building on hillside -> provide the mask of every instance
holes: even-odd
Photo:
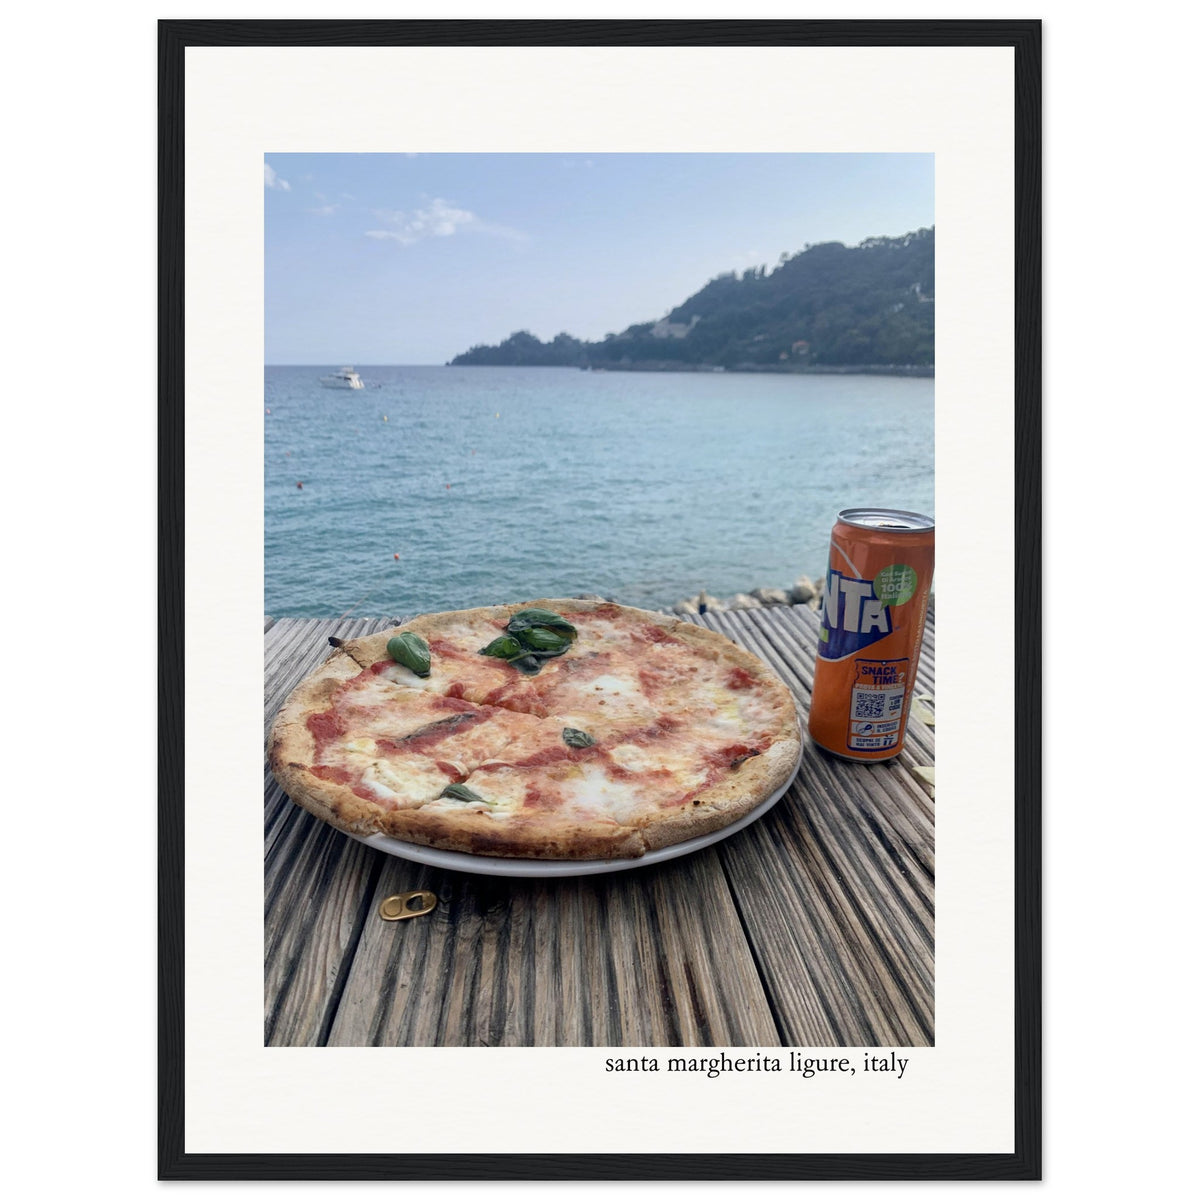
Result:
[[[671,322],[665,317],[651,327],[650,332],[652,337],[660,340],[670,338],[682,339],[686,337],[691,330],[700,319],[698,315],[694,315],[689,323]]]

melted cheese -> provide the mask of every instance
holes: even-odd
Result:
[[[625,677],[615,674],[606,674],[591,678],[575,675],[564,677],[547,696],[547,708],[567,722],[598,737],[604,730],[627,724],[652,725],[655,715],[655,707],[642,692],[634,674]]]
[[[401,663],[392,663],[381,670],[376,677],[402,687],[444,694],[445,688],[449,686],[449,681],[435,677],[433,672],[427,677],[419,676]]]
[[[521,808],[526,796],[526,790],[530,777],[529,772],[509,767],[493,770],[479,771],[471,775],[466,785],[482,797],[480,802],[458,802],[448,798],[439,800],[429,806],[433,809],[446,811],[461,810],[466,808],[481,809],[491,816],[497,817],[510,815]]]
[[[701,758],[696,745],[689,741],[677,740],[665,745],[659,744],[648,746],[627,743],[613,747],[609,753],[613,762],[624,769],[635,772],[665,771],[671,773],[668,781],[654,780],[655,784],[665,783],[672,792],[683,793],[701,785],[707,776],[708,764]]]
[[[410,808],[422,805],[436,798],[448,783],[447,776],[431,762],[415,756],[407,756],[401,764],[381,758],[371,762],[363,772],[360,786],[377,798],[385,808]]]
[[[580,765],[558,784],[564,807],[586,817],[613,820],[626,825],[645,812],[644,787],[640,782],[613,779],[604,768],[602,763],[589,762]]]

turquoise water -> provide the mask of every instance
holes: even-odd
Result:
[[[933,380],[892,377],[596,372],[551,368],[357,367],[367,387],[359,392],[324,389],[317,380],[333,367],[268,366],[265,393],[265,612],[275,616],[394,615],[587,592],[646,607],[664,607],[704,589],[718,598],[759,586],[788,587],[799,574],[823,574],[829,531],[839,508],[878,504],[934,514]]]

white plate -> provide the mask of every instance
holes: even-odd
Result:
[[[406,842],[380,834],[366,835],[349,834],[356,840],[389,854],[430,866],[469,873],[515,877],[559,877],[607,873],[653,865],[703,849],[738,832],[760,818],[777,803],[794,781],[803,756],[802,752],[796,767],[786,784],[737,821],[717,831],[649,852],[639,858],[577,861],[502,858],[442,850]]]

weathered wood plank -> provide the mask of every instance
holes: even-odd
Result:
[[[710,851],[651,867],[607,875],[557,879],[521,880],[437,871],[395,859],[384,861],[363,934],[329,1039],[330,1045],[594,1046],[779,1044],[775,1025],[716,855]],[[438,909],[428,915],[390,924],[377,918],[378,905],[386,895],[427,887],[439,896]]]
[[[265,912],[265,1045],[324,1045],[344,977],[348,971],[366,916],[365,905],[378,869],[374,853],[298,809],[269,872]]]
[[[323,1045],[361,930],[373,878],[378,869],[374,854],[293,805],[265,768],[265,834],[264,885],[265,911],[265,1044]],[[329,635],[356,636],[387,624],[379,621],[314,621],[281,618],[267,629],[264,713],[267,728],[291,689],[330,653]]]

